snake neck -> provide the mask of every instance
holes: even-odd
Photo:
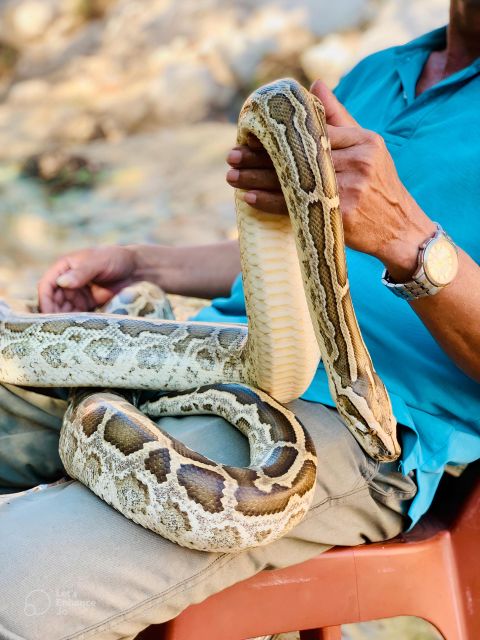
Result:
[[[304,292],[295,244],[291,231],[289,217],[257,213],[237,197],[236,204],[246,308],[248,319],[248,338],[242,357],[246,380],[251,385],[263,390],[280,402],[286,403],[302,395],[310,383],[318,366],[319,352]]]
[[[397,457],[400,450],[395,438],[395,424],[388,395],[383,384],[377,375],[359,329],[349,291],[342,220],[336,178],[330,151],[324,109],[318,100],[293,80],[282,80],[259,89],[247,101],[241,113],[239,123],[239,144],[245,144],[249,133],[255,134],[272,159],[287,205],[293,241],[298,256],[299,278],[298,284],[306,298],[310,320],[329,380],[329,386],[339,411],[352,432],[364,442],[366,434],[372,434],[377,446],[374,455],[386,460]]]

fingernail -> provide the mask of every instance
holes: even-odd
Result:
[[[236,182],[238,179],[240,174],[239,170],[235,169],[230,169],[227,173],[227,179],[232,182]]]
[[[243,198],[246,203],[252,205],[256,203],[257,199],[257,197],[255,193],[249,192],[247,192],[243,194]]]
[[[72,286],[75,282],[75,278],[69,273],[64,273],[66,274],[61,274],[56,280],[56,284],[61,287],[67,287]]]
[[[242,156],[242,152],[239,150],[231,150],[228,155],[227,158],[227,162],[234,164],[239,164],[237,163],[241,162]]]

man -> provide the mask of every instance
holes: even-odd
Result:
[[[189,605],[267,566],[281,566],[304,560],[335,544],[353,544],[392,537],[417,520],[428,508],[446,462],[466,463],[480,457],[480,331],[475,320],[480,313],[480,231],[476,212],[480,201],[478,100],[480,95],[480,3],[476,0],[452,0],[449,28],[437,30],[405,46],[386,50],[364,60],[342,80],[334,96],[319,82],[311,88],[325,104],[341,200],[353,300],[372,359],[391,396],[403,446],[401,473],[395,464],[379,464],[367,457],[333,411],[322,366],[303,399],[290,404],[312,434],[320,460],[314,504],[301,525],[272,545],[233,555],[201,553],[181,548],[133,524],[75,482],[24,496],[0,508],[1,566],[0,633],[1,639],[127,638],[149,624],[167,620]],[[208,297],[226,295],[239,270],[239,253],[234,242],[204,247],[103,247],[77,252],[57,261],[39,283],[42,311],[85,310],[102,303],[126,283],[141,279],[153,280],[169,292]],[[0,388],[7,435],[0,440],[0,482],[6,492],[60,476],[62,471],[55,452],[62,404],[16,388]],[[229,183],[245,190],[244,199],[261,210],[284,214],[285,206],[272,165],[255,139],[248,147],[237,147],[229,153]],[[215,418],[162,419],[162,425],[196,450],[231,464],[246,463],[245,444]],[[198,315],[203,320],[245,320],[241,282],[237,277],[230,297],[218,299]],[[435,264],[419,249],[427,240],[432,254],[445,252]],[[434,224],[439,221],[458,246],[458,273],[452,243]],[[389,273],[381,283],[383,265]],[[393,296],[394,291],[411,300]]]

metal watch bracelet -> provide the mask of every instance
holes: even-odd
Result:
[[[417,268],[410,281],[402,283],[395,282],[386,268],[382,275],[382,282],[392,293],[405,300],[410,301],[428,296],[432,296],[436,294],[449,284],[449,281],[442,284],[435,283],[426,275],[424,260],[428,246],[441,240],[447,241],[449,245],[454,248],[456,254],[457,250],[455,245],[452,240],[438,223],[435,223],[437,227],[435,234],[427,239],[419,248]],[[452,280],[456,273],[456,269],[452,268]],[[452,260],[450,255],[450,262]]]

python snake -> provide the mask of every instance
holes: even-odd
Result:
[[[60,450],[66,471],[134,521],[182,545],[204,550],[234,551],[273,541],[299,522],[309,507],[315,485],[316,457],[311,438],[292,413],[281,405],[302,395],[312,379],[321,354],[338,410],[346,425],[367,453],[378,460],[394,460],[400,453],[390,402],[385,388],[376,373],[358,327],[349,292],[338,192],[322,104],[295,81],[286,79],[261,87],[248,98],[238,118],[238,144],[246,144],[249,132],[259,138],[275,165],[290,216],[259,213],[247,205],[236,191],[236,204],[248,327],[130,317],[113,314],[17,314],[0,305],[0,380],[15,385],[76,387],[62,429]],[[208,460],[161,431],[144,413],[154,416],[213,412],[226,418],[249,438],[251,457],[249,468],[235,468]],[[138,408],[112,391],[86,391],[84,387],[163,390]]]

